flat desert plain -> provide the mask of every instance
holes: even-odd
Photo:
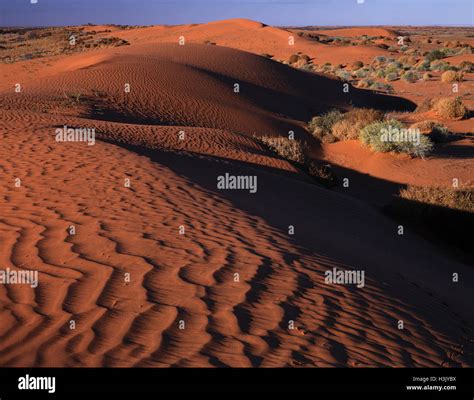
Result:
[[[0,262],[0,365],[14,367],[170,367],[383,367],[474,367],[474,277],[472,245],[474,146],[474,29],[433,27],[272,27],[252,20],[236,19],[203,24],[172,26],[85,26],[35,29],[3,27],[0,32]],[[419,146],[381,147],[361,137],[368,124],[420,132]]]

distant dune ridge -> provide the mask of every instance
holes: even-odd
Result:
[[[361,367],[386,366],[407,367],[474,366],[472,335],[473,305],[466,300],[472,296],[474,271],[408,230],[403,236],[397,235],[397,222],[387,218],[367,202],[316,185],[298,166],[275,155],[256,139],[262,135],[286,137],[291,130],[316,152],[321,150],[304,125],[314,115],[334,108],[348,110],[356,106],[408,112],[416,107],[412,101],[352,87],[344,94],[341,80],[299,70],[258,55],[264,52],[287,54],[291,50],[281,46],[289,31],[242,19],[199,25],[139,28],[120,31],[120,36],[132,45],[49,58],[45,60],[2,65],[5,80],[0,86],[1,179],[0,192],[0,267],[39,271],[39,286],[0,285],[0,366],[268,367],[273,366]],[[55,130],[64,126],[95,129],[96,144],[55,142]],[[216,183],[219,175],[258,177],[258,190],[220,190]],[[364,270],[364,285],[325,284],[327,270]],[[300,50],[330,51],[324,45],[297,37]],[[347,60],[365,53],[363,47],[347,52]],[[11,91],[15,82],[21,82],[21,94]],[[344,58],[344,51],[336,49],[335,59]],[[453,272],[462,278],[457,284],[452,281]],[[184,45],[177,44],[180,34],[187,39]],[[218,39],[218,46],[201,43]]]

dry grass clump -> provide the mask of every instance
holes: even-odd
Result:
[[[340,140],[346,140],[357,139],[361,130],[368,125],[376,121],[382,120],[385,116],[382,112],[372,109],[362,109],[354,109],[345,113],[335,110],[330,111],[320,116],[314,117],[309,124],[309,129],[313,136],[323,143],[331,143]]]
[[[462,101],[461,97],[451,98],[453,97],[448,97],[444,98],[441,98],[433,102],[433,109],[436,113],[436,114],[442,118],[453,120],[458,120],[462,119],[467,115],[468,111]]]
[[[464,73],[460,71],[449,70],[444,72],[441,76],[441,81],[445,83],[460,82],[462,82],[464,78]]]
[[[304,164],[306,160],[305,144],[297,139],[290,139],[286,137],[279,137],[263,136],[258,139],[262,142],[276,153],[286,160],[289,160],[299,164]]]
[[[332,110],[320,116],[313,117],[308,126],[311,133],[314,137],[323,143],[331,143],[337,140],[332,134],[332,128],[335,123],[342,119],[343,114],[337,110]]]
[[[446,207],[452,209],[474,213],[474,190],[470,189],[439,188],[435,187],[422,187],[409,185],[406,189],[400,190],[400,197],[404,199],[432,205]]]
[[[428,73],[430,72],[425,72],[427,73],[424,73],[422,77],[423,81],[428,81],[432,78],[432,74]]]
[[[343,113],[343,118],[333,124],[331,132],[334,137],[339,140],[347,140],[358,139],[361,130],[368,125],[374,122],[382,120],[385,114],[377,110],[360,108],[362,109],[354,109],[344,114]]]
[[[317,181],[328,187],[334,186],[336,182],[336,176],[332,169],[330,165],[326,164],[319,164],[314,161],[310,161],[308,167],[308,174]]]
[[[416,123],[410,126],[410,129],[419,129],[421,134],[427,135],[433,142],[437,143],[441,143],[445,142],[449,139],[450,133],[447,127],[443,125],[439,122],[434,120],[425,120]]]

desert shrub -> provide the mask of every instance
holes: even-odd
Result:
[[[408,70],[403,73],[401,77],[404,81],[411,83],[412,83],[416,82],[419,78],[418,74],[414,71],[412,70]]]
[[[359,69],[363,67],[364,65],[365,64],[361,61],[356,61],[352,63],[352,67],[355,69]]]
[[[355,71],[354,72],[354,76],[358,78],[366,78],[368,75],[368,71],[365,69],[362,68]]]
[[[356,86],[359,88],[369,88],[373,83],[373,81],[369,79],[362,79],[358,81]]]
[[[409,48],[409,46],[408,45],[404,45],[402,46],[398,49],[402,52],[404,52],[408,50]]]
[[[394,90],[392,85],[380,82],[375,82],[370,85],[370,89],[378,91],[381,91],[389,93],[393,93],[394,91]]]
[[[334,186],[336,182],[336,176],[330,165],[326,164],[320,164],[314,161],[310,161],[308,167],[308,174],[317,181],[328,187]]]
[[[464,118],[468,113],[467,109],[463,103],[461,97],[451,98],[453,97],[448,97],[444,98],[441,98],[433,102],[433,109],[436,113],[436,114],[442,118],[454,120],[459,120]]]
[[[444,61],[440,60],[436,60],[432,62],[431,61],[430,68],[428,68],[432,71],[442,71],[455,70],[456,68],[448,63]]]
[[[298,140],[294,139],[290,139],[286,137],[279,137],[263,136],[259,138],[261,142],[262,142],[272,150],[280,156],[285,159],[299,164],[304,164],[306,159],[305,152],[305,144]]]
[[[337,76],[341,79],[345,81],[350,81],[352,78],[352,76],[350,72],[340,69],[336,71],[336,76]]]
[[[384,78],[385,76],[385,71],[382,69],[380,69],[376,71],[375,76],[378,78]]]
[[[432,78],[432,74],[431,74],[427,72],[425,74],[424,72],[422,79],[425,81],[427,81],[431,79]]]
[[[426,121],[421,121],[414,124],[409,127],[412,129],[419,129],[421,134],[425,134],[435,143],[441,143],[446,142],[449,138],[450,133],[447,127],[443,125],[439,122],[434,120],[424,120]]]
[[[398,74],[395,72],[391,72],[387,74],[386,73],[385,79],[389,82],[394,81],[398,79]]]
[[[425,60],[422,60],[415,64],[415,69],[416,67],[417,71],[428,71],[430,68],[431,63],[430,62]]]
[[[425,58],[426,60],[431,62],[435,60],[439,60],[445,57],[445,55],[441,50],[435,49],[437,50],[432,50],[428,52],[425,56]]]
[[[468,61],[462,61],[459,65],[459,69],[465,72],[474,72],[474,65],[472,62]]]
[[[403,64],[407,65],[412,66],[416,64],[416,58],[412,56],[407,55],[401,56],[403,57],[398,58],[398,62],[402,64],[403,66]]]
[[[374,57],[374,62],[379,63],[383,63],[387,62],[387,58],[384,56],[378,56]]]
[[[441,76],[441,81],[445,83],[460,82],[462,82],[464,77],[464,73],[450,70],[449,71],[445,71]]]
[[[409,185],[406,189],[400,190],[400,197],[409,200],[416,201],[422,203],[445,207],[462,211],[474,212],[474,190],[470,189],[458,189],[434,187],[421,187]]]
[[[423,157],[430,153],[433,147],[433,144],[427,136],[420,135],[418,144],[415,140],[411,140],[407,137],[402,139],[401,137],[406,130],[401,122],[392,119],[388,121],[379,121],[371,124],[362,129],[359,137],[362,143],[370,147],[373,151],[380,152],[389,152],[406,153],[418,157]],[[386,137],[388,132],[393,132],[393,138]]]
[[[332,110],[320,116],[313,117],[309,124],[309,129],[312,135],[319,140],[324,143],[328,143],[333,142],[336,140],[332,133],[332,128],[335,123],[341,119],[343,115],[340,111],[336,110]]]
[[[366,126],[376,121],[380,121],[384,118],[384,114],[378,110],[361,108],[359,109],[354,109],[342,115],[332,126],[331,132],[334,137],[339,140],[345,140],[358,139],[361,130]]]

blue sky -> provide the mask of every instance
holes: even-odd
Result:
[[[58,25],[76,25],[88,23],[108,23],[137,25],[198,23],[239,17],[252,19],[273,25],[453,25],[474,25],[474,0],[364,0],[365,4],[357,4],[357,0],[36,0],[38,4],[31,4],[31,0],[0,0],[0,26],[35,26]]]

